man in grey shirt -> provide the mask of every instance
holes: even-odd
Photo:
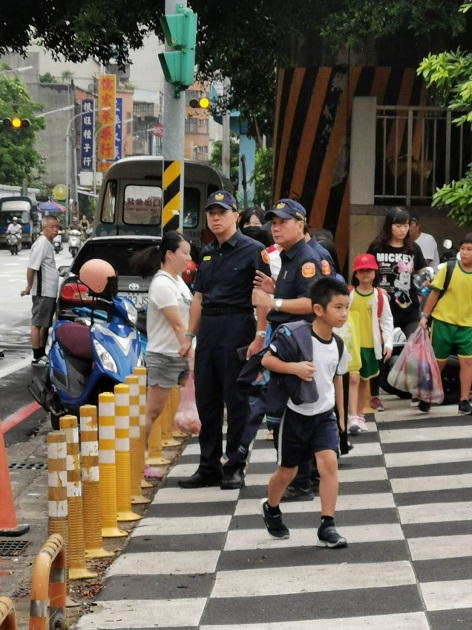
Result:
[[[51,326],[54,314],[58,288],[59,276],[55,262],[52,240],[58,232],[59,226],[58,220],[53,216],[47,216],[42,219],[42,233],[32,245],[27,270],[27,284],[22,295],[32,295],[31,343],[33,351],[32,366],[47,366],[46,347],[49,327]]]

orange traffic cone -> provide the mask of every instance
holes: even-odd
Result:
[[[0,426],[0,494],[1,498],[0,505],[0,536],[20,536],[29,531],[30,527],[27,523],[18,525],[14,506],[5,447],[3,433]]]

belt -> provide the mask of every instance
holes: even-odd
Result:
[[[223,306],[219,307],[202,307],[202,315],[209,316],[214,316],[231,314],[252,313],[253,311],[252,307]]]

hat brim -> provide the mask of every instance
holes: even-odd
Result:
[[[293,214],[291,213],[286,212],[282,210],[270,210],[264,215],[264,219],[269,221],[275,216],[285,219],[289,219],[293,218],[297,220],[305,220],[299,218]]]
[[[216,207],[215,206],[223,208],[225,210],[230,210],[234,212],[238,211],[236,210],[230,205],[223,202],[218,202],[214,201],[210,203],[205,207],[205,211],[212,207]]]
[[[374,267],[371,265],[367,266],[360,266],[353,268],[353,272],[355,272],[361,270],[367,270],[378,271],[378,266]]]

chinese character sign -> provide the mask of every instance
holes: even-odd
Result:
[[[93,100],[83,100],[81,104],[81,146],[80,150],[81,162],[80,171],[89,171],[93,170],[94,140],[94,104]]]
[[[122,98],[116,98],[116,114],[115,137],[115,160],[121,159],[122,155],[122,122],[123,124],[122,115]]]
[[[98,160],[113,160],[115,152],[114,135],[116,96],[116,79],[115,75],[100,75],[98,83],[98,118],[101,128],[98,134],[97,149],[97,156]]]

